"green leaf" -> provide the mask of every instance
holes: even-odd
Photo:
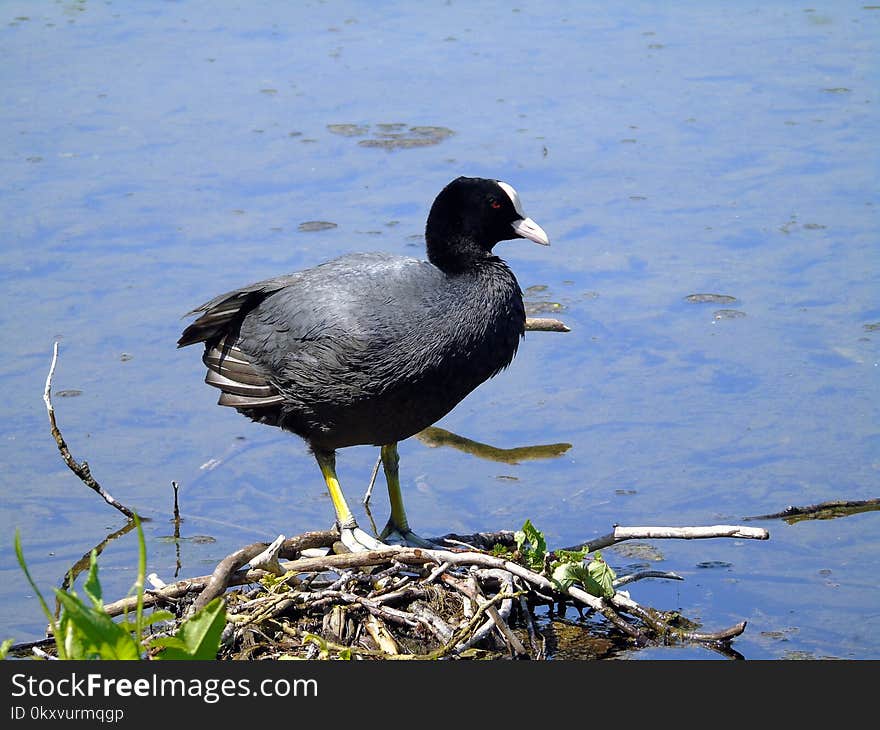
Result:
[[[66,652],[70,649],[67,659],[94,659],[136,660],[141,657],[138,645],[127,630],[114,622],[106,612],[88,606],[77,596],[55,588],[56,595],[63,608],[64,613],[61,620],[63,641]]]
[[[103,606],[102,595],[102,591],[98,576],[97,552],[93,549],[90,555],[90,565],[88,575],[83,587],[86,594],[91,600],[96,609],[101,609]]]
[[[610,598],[614,595],[615,591],[613,584],[616,575],[609,565],[605,562],[600,553],[596,552],[592,560],[587,567],[590,578],[594,585],[594,590],[585,584],[585,588],[591,593],[595,595]]]
[[[144,587],[146,571],[146,543],[140,519],[138,515],[134,514],[132,518],[136,525],[138,541],[138,569],[136,582],[132,590],[136,591],[136,615],[135,619],[136,629],[136,640],[138,645],[143,644],[143,607]]]
[[[222,632],[226,622],[225,604],[221,596],[213,600],[199,611],[182,623],[174,637],[160,637],[151,642],[151,646],[165,647],[155,658],[165,660],[215,660],[218,651]]]
[[[5,639],[0,646],[0,660],[5,660],[10,648],[13,646],[13,639]]]
[[[154,638],[149,641],[150,648],[162,648],[165,650],[155,656],[154,659],[165,660],[188,659],[192,658],[188,655],[187,646],[184,641],[176,636],[164,636]],[[175,651],[183,654],[186,656],[175,656]],[[174,650],[169,654],[168,649]]]
[[[580,583],[587,592],[597,597],[611,598],[615,593],[613,582],[616,576],[613,570],[603,560],[601,554],[597,552],[590,563],[586,565],[582,562],[564,562],[556,564],[552,575],[552,579],[560,590],[565,591],[575,583]]]
[[[581,578],[578,574],[579,569],[583,567],[578,564],[565,562],[558,564],[554,569],[551,578],[557,586],[559,590],[564,591],[576,582],[580,582]]]
[[[18,562],[27,580],[37,597],[44,613],[48,621],[52,634],[56,639],[56,643],[59,659],[67,659],[68,657],[64,655],[63,646],[63,642],[58,641],[59,635],[59,630],[54,615],[49,609],[47,604],[30,573],[28,569],[24,558],[18,529],[16,529],[14,540],[14,548]]]
[[[517,547],[528,567],[538,570],[543,568],[544,559],[547,553],[546,541],[542,532],[536,529],[527,518],[521,530],[517,531],[514,536]]]
[[[163,622],[172,621],[176,618],[174,614],[165,610],[158,610],[142,617],[139,628],[143,629],[151,625]],[[133,633],[137,631],[138,627],[137,623],[132,621],[121,621],[116,623]]]
[[[59,656],[63,653],[66,658],[72,660],[101,659],[98,650],[92,651],[84,640],[81,632],[78,631],[74,621],[67,612],[62,612],[58,625],[59,634],[55,641],[59,652]]]
[[[553,553],[558,561],[568,563],[580,563],[584,561],[589,553],[587,550],[574,551],[564,550],[557,550]]]

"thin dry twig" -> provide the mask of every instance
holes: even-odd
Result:
[[[62,458],[69,468],[78,476],[83,483],[98,494],[110,505],[122,513],[129,519],[133,519],[135,513],[117,500],[98,483],[91,474],[87,461],[78,462],[73,458],[56,422],[54,407],[51,400],[51,385],[58,358],[59,345],[56,340],[53,349],[53,356],[46,380],[43,397],[46,406],[50,424],[51,432],[61,454]]]

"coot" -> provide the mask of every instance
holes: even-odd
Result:
[[[491,179],[459,177],[440,191],[428,215],[425,234],[428,261],[379,253],[347,254],[310,269],[253,284],[218,296],[187,314],[200,316],[181,333],[178,348],[203,341],[207,383],[221,390],[219,404],[232,407],[253,420],[291,431],[306,440],[320,467],[334,507],[342,541],[351,550],[375,549],[383,545],[359,528],[338,484],[335,468],[335,450],[362,443],[380,446],[392,510],[382,540],[396,533],[410,544],[426,544],[409,527],[399,486],[397,443],[438,421],[477,386],[509,365],[524,334],[525,315],[521,290],[510,268],[491,251],[497,242],[520,237],[548,246],[547,233],[523,212],[518,194],[509,184]]]

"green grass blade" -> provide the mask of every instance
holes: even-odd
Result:
[[[14,541],[15,552],[19,564],[25,575],[27,580],[37,596],[42,609],[48,620],[53,636],[56,641],[56,646],[60,659],[65,659],[62,639],[59,637],[57,624],[52,613],[37,586],[28,569],[24,558],[18,529],[16,529]]]

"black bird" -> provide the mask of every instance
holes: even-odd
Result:
[[[357,444],[379,445],[392,509],[381,539],[395,533],[411,544],[428,544],[409,529],[399,484],[397,443],[438,421],[477,386],[509,365],[524,334],[525,314],[521,290],[513,273],[491,250],[500,241],[519,237],[549,246],[548,234],[523,212],[518,193],[508,184],[490,179],[458,177],[441,190],[428,215],[425,234],[428,261],[380,253],[347,254],[310,269],[263,281],[221,295],[187,313],[201,315],[183,331],[177,347],[205,342],[206,382],[221,390],[219,404],[233,407],[253,420],[296,433],[308,443],[322,471],[334,508],[343,543],[352,550],[374,549],[383,545],[359,528],[338,484],[335,468],[335,451]]]

